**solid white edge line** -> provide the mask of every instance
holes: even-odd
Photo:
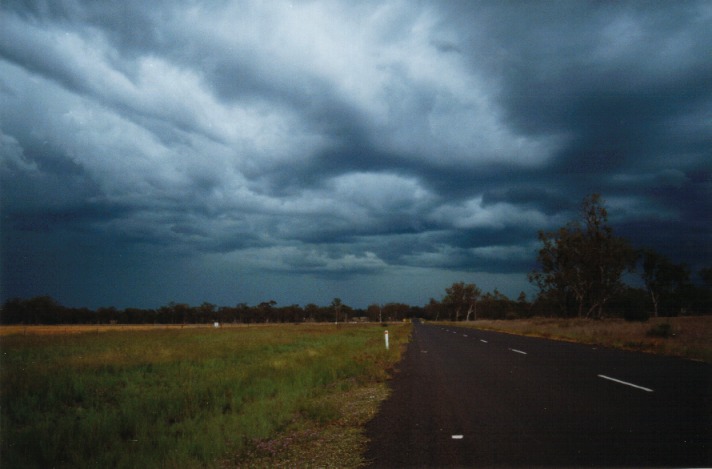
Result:
[[[640,386],[627,382],[610,377],[603,375],[599,374],[598,377],[618,383],[642,390],[648,392],[655,392],[651,389]]]
[[[513,352],[525,355],[527,355],[527,353],[516,349],[510,349],[512,348],[508,349]]]

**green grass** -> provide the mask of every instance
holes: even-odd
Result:
[[[286,436],[318,431],[345,416],[339,397],[384,381],[400,354],[400,346],[408,340],[409,326],[397,326],[399,332],[391,334],[392,350],[384,350],[382,327],[358,326],[291,325],[210,329],[178,329],[47,335],[13,335],[0,337],[0,449],[3,467],[217,467],[229,461],[231,465],[250,465],[249,460],[271,455],[259,449]]]

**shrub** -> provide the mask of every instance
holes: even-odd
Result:
[[[667,323],[662,323],[654,326],[647,331],[647,336],[651,337],[668,338],[674,336],[671,325]]]
[[[624,315],[624,320],[632,322],[644,322],[648,321],[650,317],[650,313],[643,309],[633,308],[635,309],[629,309],[625,310]]]

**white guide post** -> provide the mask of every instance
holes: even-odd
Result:
[[[385,330],[384,334],[385,340],[385,347],[388,351],[389,347],[389,335],[388,330]]]

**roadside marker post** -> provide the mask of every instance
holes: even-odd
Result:
[[[387,351],[389,348],[389,335],[388,330],[385,330],[384,334],[385,340],[385,347]]]

